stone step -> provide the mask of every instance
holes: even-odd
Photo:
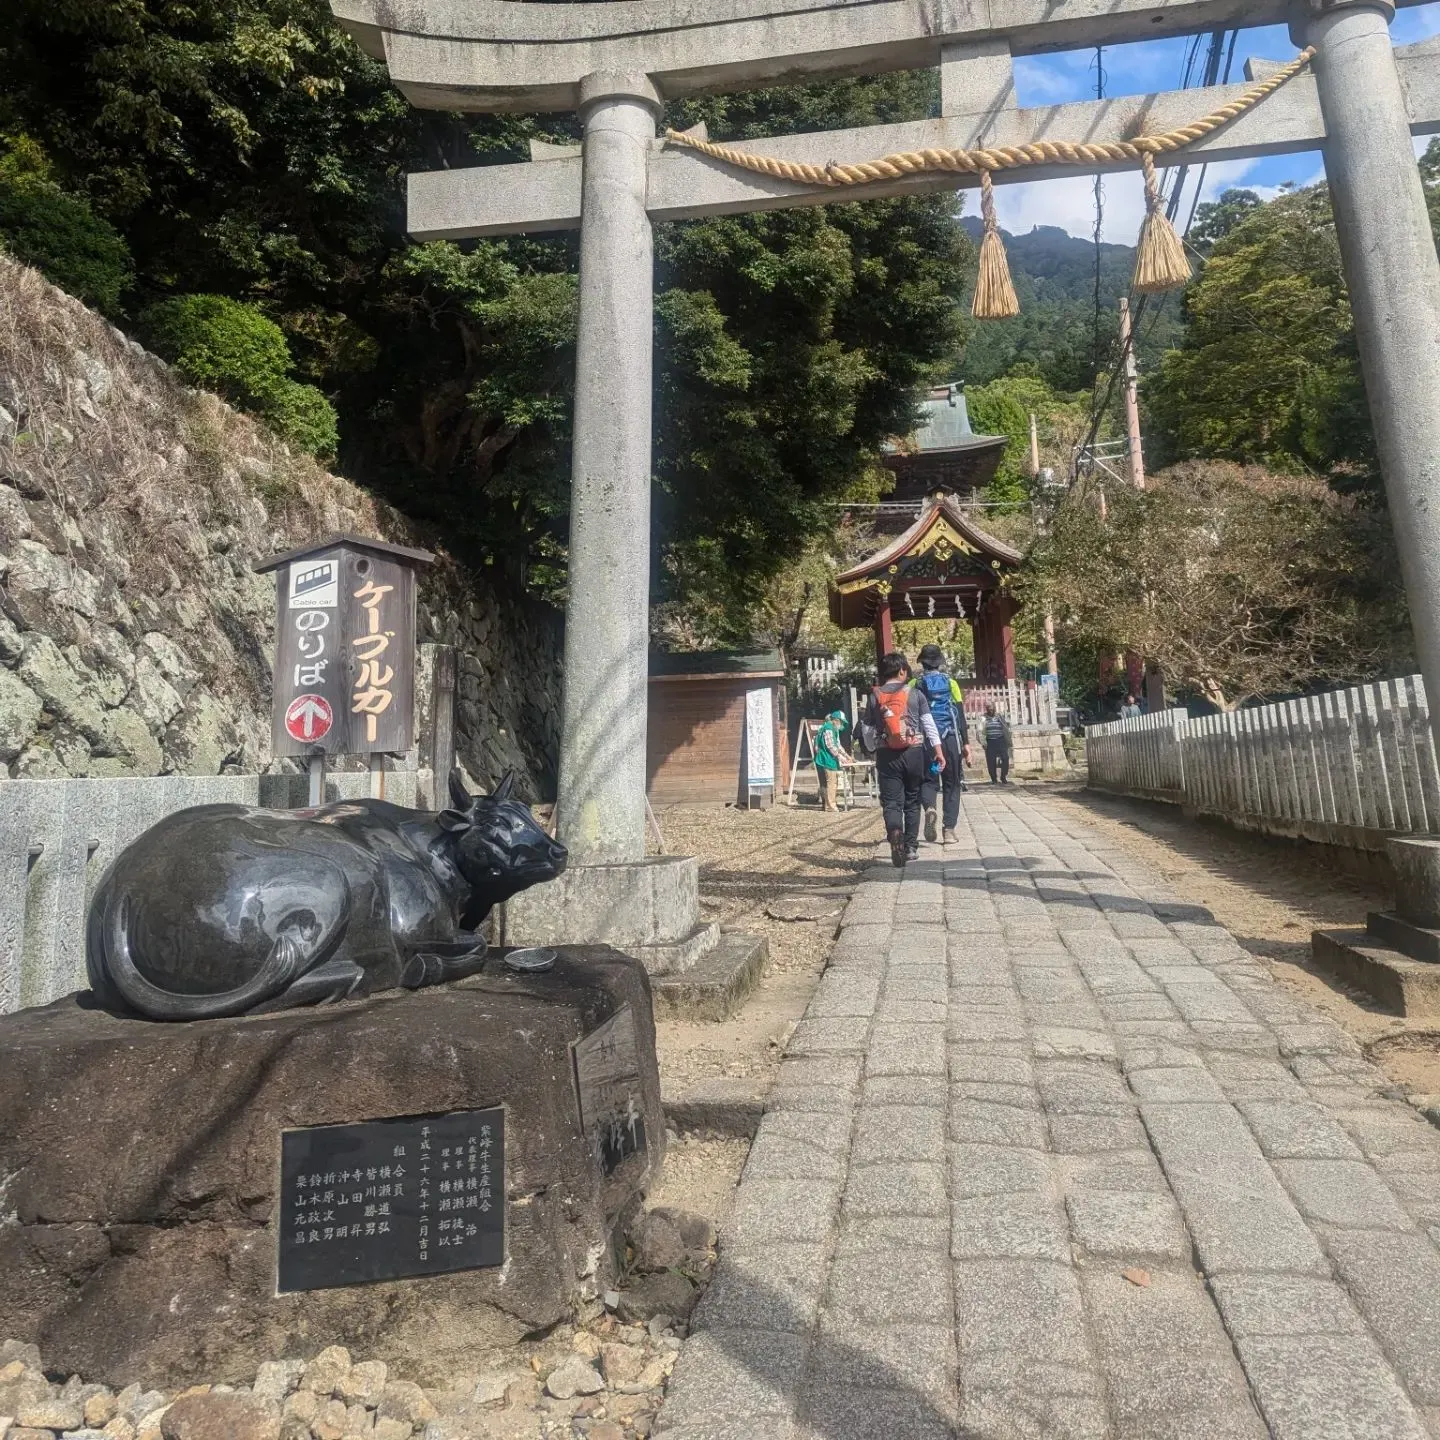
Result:
[[[768,941],[763,937],[740,932],[723,932],[715,947],[684,971],[651,977],[656,1019],[675,1019],[723,1021],[735,1013],[758,982],[768,960]]]
[[[662,1104],[668,1125],[679,1134],[697,1134],[704,1137],[753,1138],[764,1112],[769,1078],[711,1076],[674,1091],[662,1090]]]
[[[1362,928],[1314,932],[1312,936],[1312,951],[1316,967],[1367,992],[1383,1005],[1409,1018],[1440,1018],[1440,965],[1411,958],[1383,943]]]
[[[1367,931],[1375,941],[1400,951],[1411,959],[1440,965],[1440,931],[1415,924],[1397,913],[1388,912],[1370,912],[1367,917]]]

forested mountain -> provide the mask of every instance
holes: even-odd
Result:
[[[963,355],[963,374],[968,383],[983,384],[1027,364],[1057,392],[1089,390],[1098,367],[1104,369],[1113,357],[1119,322],[1118,301],[1129,292],[1135,260],[1135,247],[1105,243],[1099,246],[1099,329],[1096,317],[1096,246],[1055,226],[1038,226],[1026,235],[1003,234],[1022,313],[1013,319],[973,325],[968,333]],[[1148,300],[1139,328],[1137,353],[1142,370],[1152,365],[1176,342],[1181,328],[1179,296]],[[977,243],[983,230],[979,217],[965,216],[960,224]]]

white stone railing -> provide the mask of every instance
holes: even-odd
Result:
[[[149,778],[10,781],[0,784],[0,1014],[45,1003],[88,986],[85,965],[85,915],[90,897],[108,865],[131,841],[167,815],[190,806],[223,803],[289,808],[306,804],[308,777],[279,774],[263,776],[169,776]],[[395,768],[386,774],[386,798],[400,805],[416,805],[418,783],[429,783],[429,772]],[[369,773],[330,771],[326,786],[328,799],[355,799],[371,793]]]
[[[1089,784],[1095,788],[1177,802],[1193,813],[1213,815],[1249,828],[1382,852],[1387,834],[1440,834],[1440,779],[1423,682],[1418,675],[1194,720],[1181,710],[1090,727],[1085,737]]]
[[[994,702],[998,712],[1008,717],[1013,727],[1057,729],[1057,691],[1052,687],[1012,680],[999,685],[969,685],[961,681],[967,717],[983,716],[987,704]]]

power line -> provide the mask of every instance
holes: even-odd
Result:
[[[1201,167],[1199,179],[1183,234],[1188,235],[1193,225],[1199,208],[1209,167],[1207,163]],[[1229,46],[1224,65],[1222,84],[1229,84],[1240,32],[1238,28],[1231,32]],[[1223,36],[1224,31],[1217,31],[1216,36]]]
[[[1095,222],[1093,235],[1094,251],[1094,310],[1092,336],[1092,361],[1098,377],[1101,362],[1103,325],[1102,312],[1102,267],[1103,257],[1102,242],[1104,218],[1104,192],[1103,175],[1097,170],[1094,179]],[[1096,46],[1094,64],[1096,75],[1096,98],[1101,101],[1105,98],[1106,78],[1102,46]]]

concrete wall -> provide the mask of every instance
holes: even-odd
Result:
[[[1179,711],[1090,727],[1085,738],[1090,787],[1181,804],[1191,813],[1218,817],[1243,828],[1381,854],[1388,835],[1440,833],[1440,779],[1423,683],[1419,675],[1196,720]]]

